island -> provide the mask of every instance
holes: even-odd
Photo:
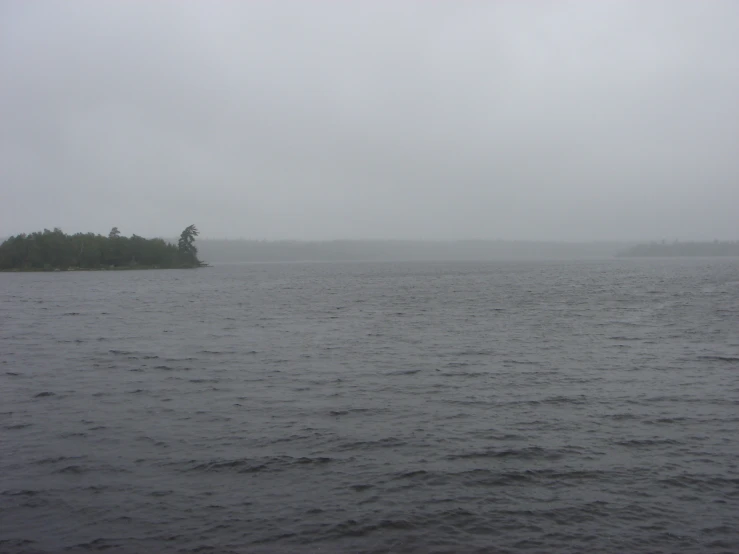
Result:
[[[669,243],[665,241],[646,244],[638,244],[618,254],[621,257],[709,257],[720,256],[739,257],[739,241],[720,241],[716,240],[711,242],[684,242],[676,241]]]
[[[80,270],[165,269],[197,268],[208,265],[198,259],[195,238],[200,234],[194,224],[190,225],[181,234],[176,245],[158,237],[147,239],[134,234],[130,237],[122,236],[117,227],[113,227],[107,236],[91,233],[66,234],[59,228],[9,237],[0,246],[0,271],[47,271]]]

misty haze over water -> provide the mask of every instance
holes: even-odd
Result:
[[[296,241],[264,241],[214,240],[200,241],[200,254],[210,262],[217,263],[308,261],[476,261],[518,259],[570,259],[609,258],[625,250],[627,245],[623,243],[566,243],[519,241],[327,241],[316,242]]]
[[[70,3],[3,2],[0,6],[0,163],[1,167],[0,237],[60,226],[65,231],[106,233],[116,224],[125,235],[166,236],[194,222],[207,238],[334,240],[341,239],[628,241],[737,239],[739,103],[739,4],[731,0],[622,2],[363,2],[157,3],[137,1],[109,4],[80,0]]]
[[[739,448],[735,439],[739,416],[739,3],[731,0],[512,2],[145,2],[0,2],[0,237],[15,237],[0,248],[0,554],[107,553],[562,552],[725,553],[739,551]]]

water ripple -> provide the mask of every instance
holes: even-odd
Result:
[[[616,260],[612,261],[473,264],[287,264],[216,267],[201,271],[2,274],[0,353],[0,430],[0,552],[360,552],[739,552],[739,487],[737,429],[739,350],[739,265],[736,260]]]

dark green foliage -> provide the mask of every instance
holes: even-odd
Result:
[[[198,233],[194,226],[190,226],[182,233],[186,240],[186,248],[179,247],[158,238],[148,239],[134,235],[127,237],[122,236],[115,226],[107,237],[90,233],[65,234],[58,228],[30,234],[21,234],[8,239],[0,245],[0,270],[16,269],[37,270],[65,269],[72,268],[89,269],[145,267],[175,268],[186,267],[197,267],[203,264],[197,259],[197,250],[194,245],[194,238]]]
[[[196,225],[190,225],[182,232],[178,242],[178,251],[181,257],[190,261],[194,265],[199,265],[200,263],[197,258],[197,249],[194,245],[195,237],[199,236],[199,232],[195,226]]]

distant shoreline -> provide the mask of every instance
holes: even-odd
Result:
[[[531,260],[600,260],[634,258],[666,258],[707,257],[720,258],[739,257],[739,241],[652,242],[648,243],[604,241],[579,242],[492,240],[330,240],[323,241],[287,240],[202,239],[198,241],[199,251],[213,264],[349,262],[473,262]],[[202,267],[194,249],[191,254],[183,253],[168,239],[126,238],[113,233],[108,237],[90,234],[65,235],[56,230],[16,237],[0,246],[0,272],[116,271],[168,269],[186,269]]]
[[[610,259],[626,257],[651,257],[726,256],[739,255],[739,242],[695,243],[678,243],[681,249],[673,248],[661,256],[650,244],[640,244],[636,242],[609,242],[603,241],[581,242],[476,240],[441,241],[384,240],[276,241],[205,239],[199,242],[200,250],[211,263],[292,262],[350,262],[473,261],[522,260],[543,259],[556,260],[593,259]],[[738,245],[736,255],[727,245]]]
[[[697,257],[739,257],[739,241],[686,242],[680,242],[676,241],[671,243],[663,242],[659,243],[639,244],[618,253],[617,256],[624,258],[628,257],[635,258],[674,258]]]

